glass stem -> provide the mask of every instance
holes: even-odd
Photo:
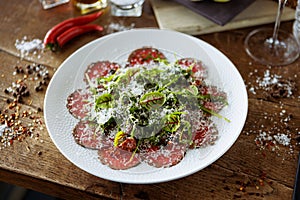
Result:
[[[272,39],[272,46],[274,47],[275,44],[278,38],[278,33],[280,26],[281,18],[283,11],[284,8],[287,1],[288,0],[278,0],[278,9],[276,18],[275,23]]]

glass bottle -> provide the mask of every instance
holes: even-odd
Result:
[[[98,10],[103,9],[107,7],[107,0],[73,0],[73,3],[75,7],[79,10],[80,10],[81,14],[85,14],[93,12]]]

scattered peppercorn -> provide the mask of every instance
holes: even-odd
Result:
[[[24,67],[18,65],[14,67],[13,75],[17,77],[17,78],[9,87],[4,89],[4,93],[10,96],[5,99],[6,103],[8,104],[6,108],[2,109],[0,113],[0,150],[5,147],[13,145],[14,141],[22,141],[28,137],[38,140],[40,135],[38,131],[43,130],[44,124],[41,117],[36,113],[44,111],[38,107],[35,112],[29,109],[21,111],[21,107],[18,103],[25,103],[25,99],[30,106],[32,104],[32,100],[28,99],[31,93],[31,88],[29,88],[29,81],[35,81],[38,87],[37,91],[43,91],[45,87],[47,87],[50,77],[49,73],[46,67],[42,65],[38,64],[32,64]],[[27,146],[27,150],[31,150],[29,146]],[[38,154],[39,155],[43,154],[40,151]]]
[[[37,138],[38,140],[39,133],[34,133],[34,130],[44,125],[40,116],[32,114],[32,112],[30,111],[24,110],[22,115],[21,113],[20,115],[20,109],[16,106],[13,108],[6,108],[4,112],[5,113],[0,113],[0,128],[1,132],[0,137],[0,145],[1,143],[0,149],[10,146],[15,142],[13,141],[17,141],[22,142],[25,138],[34,136],[36,140]],[[30,123],[27,122],[30,121]]]
[[[5,94],[12,94],[12,96],[20,103],[24,102],[23,101],[23,97],[28,97],[30,96],[30,92],[27,83],[29,80],[38,82],[37,83],[36,87],[35,85],[35,90],[36,92],[43,91],[45,86],[47,86],[50,79],[49,73],[46,67],[42,65],[38,64],[34,64],[30,65],[25,66],[25,72],[22,66],[15,66],[15,70],[12,74],[20,74],[18,73],[24,74],[22,79],[18,79],[14,82],[12,84],[10,87],[4,89]]]

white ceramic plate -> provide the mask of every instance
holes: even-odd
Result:
[[[215,48],[205,42],[191,36],[172,31],[153,29],[137,29],[133,30],[116,33],[103,37],[92,42],[79,49],[63,62],[52,78],[47,90],[44,105],[45,122],[51,138],[56,146],[64,156],[74,164],[83,170],[98,177],[118,182],[142,184],[168,181],[180,178],[194,173],[208,166],[222,156],[234,143],[237,139],[244,125],[246,119],[248,107],[248,102],[246,89],[243,80],[235,67],[230,60]],[[189,150],[186,155],[180,163],[170,168],[155,168],[142,163],[136,167],[126,170],[114,170],[100,163],[97,156],[97,151],[84,148],[75,143],[72,134],[73,128],[78,121],[74,117],[70,115],[66,107],[66,99],[74,90],[84,86],[83,80],[83,73],[87,65],[93,62],[101,60],[108,60],[120,63],[124,63],[130,52],[144,46],[151,46],[164,52],[171,61],[183,57],[192,57],[202,60],[207,67],[209,72],[209,78],[214,86],[216,85],[223,89],[228,95],[229,106],[222,110],[221,114],[232,121],[229,123],[222,119],[215,118],[213,119],[219,131],[219,138],[215,145],[200,149],[194,150]]]

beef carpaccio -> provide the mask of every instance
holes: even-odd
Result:
[[[99,162],[115,170],[125,170],[136,166],[143,162],[157,168],[173,166],[181,162],[187,152],[194,148],[203,148],[208,145],[214,144],[218,137],[218,130],[210,117],[216,116],[229,121],[226,117],[222,117],[219,113],[227,104],[227,94],[218,88],[207,83],[207,69],[200,59],[194,58],[181,58],[172,63],[167,58],[161,50],[151,47],[143,47],[130,52],[124,66],[113,61],[104,60],[89,64],[83,76],[83,80],[86,84],[86,88],[79,88],[69,95],[66,106],[72,116],[79,120],[73,131],[74,141],[79,145],[92,151],[98,151]]]

